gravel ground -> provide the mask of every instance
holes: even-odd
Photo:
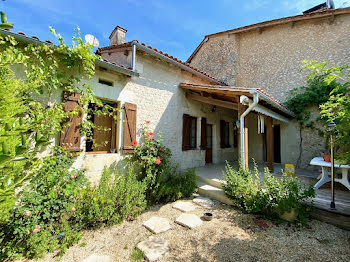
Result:
[[[307,228],[301,228],[297,226],[289,226],[285,223],[277,223],[251,215],[245,214],[231,207],[217,203],[210,211],[214,214],[214,220],[207,222],[203,222],[203,226],[190,230],[172,222],[172,230],[156,235],[169,241],[170,253],[161,261],[350,261],[350,232],[346,231],[316,220],[312,220]],[[82,240],[77,244],[70,248],[60,260],[69,262],[76,261],[81,261],[93,254],[102,255],[107,255],[114,261],[131,261],[131,255],[137,243],[148,238],[152,233],[142,226],[143,222],[154,216],[159,216],[167,218],[173,222],[182,212],[171,207],[173,203],[151,207],[133,221],[127,221],[113,227],[92,231],[86,231]],[[210,209],[196,206],[196,211],[190,212],[200,216]],[[53,253],[38,261],[57,261]],[[265,229],[256,223],[257,218],[267,224],[269,228]]]

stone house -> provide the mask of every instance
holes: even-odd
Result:
[[[186,62],[233,86],[242,86],[252,88],[261,88],[283,103],[288,97],[290,90],[306,85],[307,72],[301,70],[303,60],[329,61],[331,65],[350,65],[350,8],[336,9],[326,8],[316,12],[305,12],[301,15],[272,20],[243,27],[207,35]],[[275,162],[290,163],[296,164],[300,153],[300,139],[302,135],[302,149],[300,166],[307,167],[312,158],[320,155],[325,150],[324,139],[318,136],[318,133],[307,129],[300,131],[297,122],[293,121],[288,124],[279,124],[274,120],[274,154]],[[249,135],[250,144],[254,149],[249,156],[260,162],[266,160],[265,147],[265,137],[254,132],[257,120],[257,115],[251,114],[247,117],[251,131]]]
[[[261,117],[266,115],[268,134],[272,127],[272,118],[279,122],[288,123],[292,117],[292,113],[264,91],[260,89],[238,88],[228,86],[225,82],[221,81],[194,67],[156,49],[136,41],[125,42],[125,36],[126,30],[118,25],[110,35],[110,46],[98,49],[102,59],[96,61],[96,73],[90,83],[95,94],[105,102],[121,109],[118,122],[107,116],[92,116],[95,124],[109,128],[109,132],[94,131],[94,138],[98,141],[109,141],[106,145],[94,146],[92,142],[81,136],[79,130],[80,118],[71,119],[73,124],[55,141],[69,150],[82,152],[76,161],[76,165],[87,169],[87,176],[93,181],[97,181],[104,167],[112,164],[116,164],[132,151],[132,141],[141,139],[141,130],[146,121],[150,121],[150,127],[155,133],[161,132],[164,140],[164,144],[171,149],[173,161],[179,164],[180,169],[202,166],[208,163],[222,163],[226,160],[233,160],[238,159],[239,147],[243,148],[243,153],[248,155],[248,143],[250,152],[254,152],[247,135],[239,139],[240,130],[244,132],[248,125],[241,125],[240,129],[238,121],[248,106],[254,105],[254,109]],[[21,42],[38,44],[43,43],[36,37],[28,37],[24,34],[1,30],[0,34],[11,35]],[[57,94],[57,100],[63,99],[66,109],[74,108],[80,94]],[[258,129],[255,124],[254,133]],[[247,160],[251,156],[245,155]]]

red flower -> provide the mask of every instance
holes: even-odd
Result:
[[[160,165],[162,160],[162,159],[163,158],[159,157],[155,160],[155,164]]]
[[[150,121],[146,121],[146,124],[150,124]]]
[[[162,147],[161,146],[160,151],[164,151],[164,148]]]
[[[138,143],[135,139],[134,141],[132,141],[131,145],[136,147],[137,145],[138,147]]]
[[[29,217],[31,215],[31,211],[25,211],[24,214],[24,216]]]
[[[154,133],[152,132],[148,132],[147,135],[150,136],[154,136]]]

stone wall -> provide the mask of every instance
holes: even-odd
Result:
[[[145,125],[146,121],[150,121],[150,127],[155,133],[161,132],[164,140],[164,144],[170,148],[173,154],[172,158],[173,162],[178,164],[180,169],[202,166],[205,165],[205,151],[199,149],[200,141],[200,125],[201,117],[206,117],[208,124],[213,124],[213,163],[219,163],[228,160],[237,159],[237,151],[233,147],[225,149],[220,149],[220,120],[222,119],[230,122],[230,144],[233,145],[233,124],[237,118],[237,111],[219,108],[214,112],[212,112],[212,106],[189,100],[185,97],[185,92],[178,86],[182,82],[186,82],[208,84],[213,84],[206,80],[195,76],[179,68],[141,52],[138,52],[136,59],[136,68],[140,75],[139,77],[127,77],[120,74],[113,74],[101,71],[97,71],[94,79],[90,82],[96,95],[102,99],[106,99],[120,102],[121,106],[126,102],[137,104],[137,140],[140,141],[142,133],[142,127]],[[113,164],[118,165],[125,156],[121,152],[123,137],[123,122],[124,116],[122,112],[119,124],[119,148],[118,153],[93,155],[83,153],[77,162],[76,166],[82,167],[87,169],[87,174],[92,181],[98,181],[104,166]],[[197,117],[197,150],[182,151],[182,117],[184,113]],[[98,77],[113,82],[113,86],[107,86],[98,83]],[[119,56],[113,55],[114,59]],[[82,142],[82,147],[84,150],[84,145]]]
[[[213,36],[206,42],[192,59],[191,64],[224,81],[231,85],[253,88],[261,88],[282,102],[286,101],[290,91],[306,84],[307,71],[300,72],[304,60],[330,61],[330,65],[343,65],[350,64],[350,14],[336,15],[333,20],[329,18],[315,19],[279,25],[265,28],[260,31],[254,30],[230,35],[226,33]],[[295,163],[299,154],[299,127],[295,120],[289,126],[281,125],[282,162]],[[303,130],[303,151],[301,167],[306,167],[312,157],[319,156],[324,149],[324,141],[317,133],[309,130]]]

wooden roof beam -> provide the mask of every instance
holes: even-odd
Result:
[[[235,103],[230,102],[212,98],[208,97],[205,97],[188,93],[186,93],[186,98],[189,99],[196,101],[213,105],[217,106],[234,110],[238,110],[238,105]]]

